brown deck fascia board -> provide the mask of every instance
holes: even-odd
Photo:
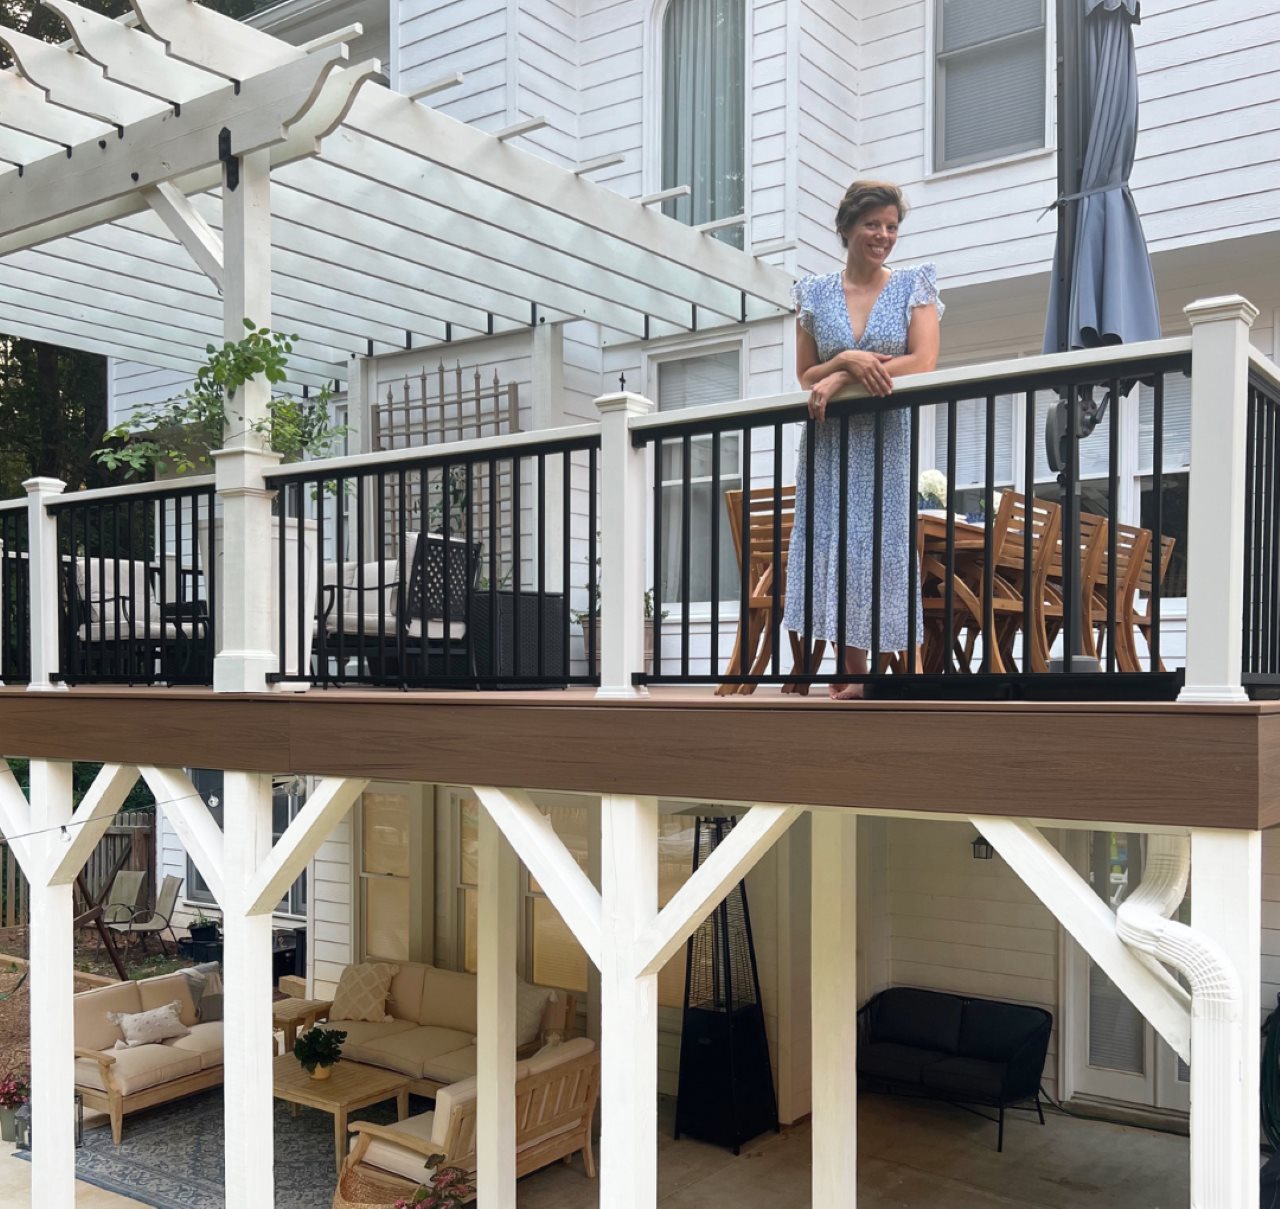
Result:
[[[315,774],[587,792],[620,792],[723,801],[764,801],[922,813],[987,814],[1124,824],[1251,828],[1280,824],[1280,704],[1240,705],[866,702],[845,706],[769,694],[723,699],[702,690],[666,691],[638,701],[597,701],[588,693],[409,693],[351,690],[239,695],[200,690],[82,688],[41,694],[0,688],[0,751],[7,755]]]

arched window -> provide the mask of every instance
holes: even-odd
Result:
[[[665,189],[688,184],[692,195],[665,202],[665,212],[693,226],[743,215],[745,210],[745,0],[670,0],[662,20],[662,80],[661,187]],[[717,236],[740,247],[744,241],[742,224],[717,230]]]

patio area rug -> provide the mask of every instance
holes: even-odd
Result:
[[[225,1206],[223,1175],[223,1090],[217,1089],[125,1117],[122,1145],[113,1146],[109,1127],[86,1129],[77,1156],[77,1178],[160,1209],[244,1209]],[[336,1183],[332,1116],[304,1107],[294,1119],[286,1102],[274,1101],[276,1209],[329,1209]],[[350,1118],[389,1123],[395,1120],[394,1101],[353,1112]],[[411,1096],[410,1114],[429,1110],[431,1101]],[[29,1155],[19,1151],[16,1156],[29,1159]]]

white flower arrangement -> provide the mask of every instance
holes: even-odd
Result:
[[[929,469],[920,473],[917,490],[922,505],[928,507],[945,508],[948,487],[945,475],[937,469]]]

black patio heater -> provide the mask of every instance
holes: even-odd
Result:
[[[686,1136],[731,1149],[736,1156],[742,1145],[764,1132],[778,1129],[778,1117],[745,884],[740,881],[690,938],[686,953],[686,978],[674,1137]],[[695,824],[694,871],[732,830],[736,820],[731,817],[698,817]]]

